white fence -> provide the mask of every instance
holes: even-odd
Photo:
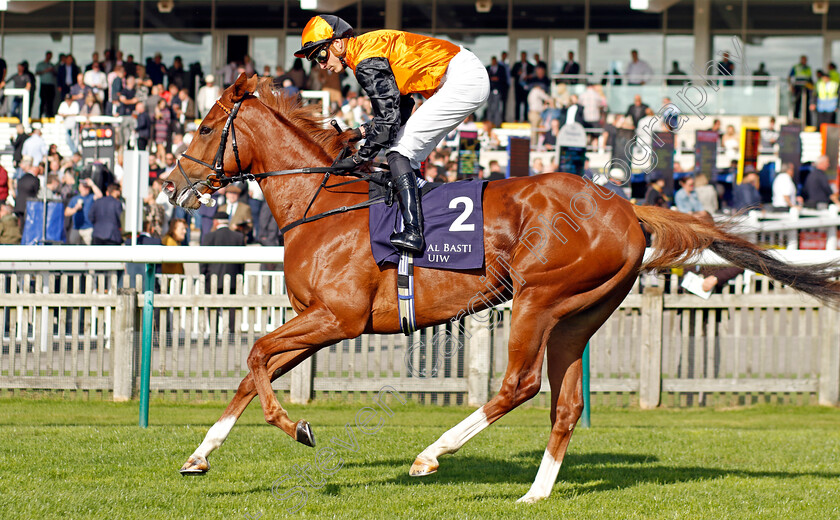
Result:
[[[665,405],[732,404],[771,401],[837,404],[840,384],[840,342],[836,313],[815,300],[758,277],[745,287],[742,279],[707,300],[679,292],[677,276],[661,277],[659,288],[642,289],[639,283],[590,343],[593,403],[617,405]],[[0,388],[62,390],[125,398],[135,395],[138,385],[140,309],[144,296],[129,288],[131,280],[116,273],[64,272],[47,274],[0,274]],[[153,396],[173,398],[229,398],[247,372],[246,357],[255,340],[294,316],[284,289],[282,272],[257,272],[232,280],[206,280],[200,276],[157,276],[151,386]],[[506,365],[511,313],[506,303],[490,327],[466,317],[463,326],[473,337],[460,337],[464,347],[447,352],[436,350],[431,338],[447,326],[419,331],[409,338],[401,335],[368,335],[327,347],[273,384],[295,402],[338,396],[345,398],[376,391],[385,383],[421,402],[441,404],[483,403],[499,389]],[[121,254],[144,260],[153,248],[162,253],[207,257],[205,248],[100,247],[103,262]],[[795,251],[784,254],[807,261],[826,260],[826,252]],[[253,254],[278,259],[273,248],[253,248]],[[28,247],[41,255],[71,247]],[[547,406],[548,382],[544,377],[543,392],[536,402]],[[214,259],[224,255],[214,250]]]

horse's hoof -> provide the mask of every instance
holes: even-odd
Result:
[[[184,464],[180,470],[180,474],[205,474],[210,468],[207,459],[203,457],[198,457],[193,455],[189,457],[188,461]]]
[[[527,494],[517,500],[517,503],[525,503],[532,504],[537,502],[546,498],[546,497],[535,495]]]
[[[415,477],[427,476],[436,472],[439,466],[437,462],[431,463],[433,462],[426,461],[418,457],[414,462],[411,467],[409,473],[410,476]]]
[[[307,446],[314,447],[315,445],[315,439],[310,425],[306,420],[301,420],[297,423],[296,430],[296,435],[295,439],[299,442]]]

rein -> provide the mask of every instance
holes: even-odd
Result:
[[[332,174],[351,176],[358,178],[329,186],[333,188],[363,181],[373,182],[384,186],[390,184],[376,177],[375,173],[363,174],[336,167],[312,167],[272,171],[256,174],[243,171],[237,145],[234,121],[245,98],[254,95],[248,92],[229,109],[217,99],[216,104],[229,116],[223,128],[218,149],[212,165],[183,152],[182,156],[213,171],[203,181],[192,181],[186,173],[179,158],[177,165],[190,190],[200,203],[213,207],[216,201],[210,195],[231,183],[237,182],[262,179],[277,176],[297,174],[324,174],[324,178],[307,206],[303,217],[283,227],[280,231],[281,236],[293,228],[305,223],[312,222],[333,215],[360,209],[384,202],[390,202],[390,197],[381,196],[349,206],[343,206],[312,216],[307,215],[318,195],[326,184]],[[234,175],[228,175],[224,170],[224,155],[229,134],[238,172]],[[209,191],[201,194],[195,186],[205,186]],[[388,164],[375,164],[378,169],[388,169]],[[342,155],[346,153],[346,148]]]

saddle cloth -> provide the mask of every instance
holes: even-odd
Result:
[[[424,218],[424,234],[427,251],[414,259],[414,265],[420,267],[459,270],[477,269],[483,266],[484,260],[482,195],[486,181],[462,181],[438,185],[417,179],[422,189],[422,210]],[[385,263],[398,263],[400,259],[399,251],[390,243],[390,236],[394,230],[401,230],[403,223],[398,201],[394,195],[394,202],[390,207],[385,204],[374,204],[369,209],[369,220],[371,249],[376,263],[381,266]],[[383,189],[371,182],[371,196]]]

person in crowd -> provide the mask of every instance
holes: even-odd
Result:
[[[136,126],[135,130],[137,139],[137,150],[148,150],[148,146],[151,139],[153,128],[153,122],[146,111],[146,107],[144,103],[136,103],[135,108]]]
[[[163,238],[162,243],[165,246],[181,246],[186,237],[187,231],[187,224],[185,220],[180,218],[174,218],[170,220],[167,233]],[[183,263],[162,263],[162,274],[184,274],[184,267]]]
[[[40,81],[40,103],[39,112],[41,118],[50,118],[55,116],[55,105],[57,78],[56,77],[56,68],[52,61],[53,56],[51,51],[46,51],[44,60],[36,65],[35,73],[38,77]]]
[[[506,97],[508,93],[508,78],[505,70],[499,62],[496,56],[492,56],[490,65],[486,68],[490,79],[490,94],[488,98],[487,109],[485,115],[485,119],[490,121],[496,126],[500,126],[504,119],[503,106],[503,101]]]
[[[11,88],[28,90],[28,92],[32,92],[35,87],[34,83],[26,72],[27,62],[22,60],[17,66],[17,73],[6,80],[7,85]],[[22,116],[23,98],[19,96],[12,97],[12,101],[10,113],[12,117],[16,117],[20,119]]]
[[[105,100],[105,93],[108,89],[107,76],[100,68],[100,64],[97,62],[93,62],[91,70],[86,71],[84,74],[84,84],[90,88],[99,103],[103,103]]]
[[[4,112],[2,109],[5,101],[4,90],[6,86],[7,62],[0,56],[0,113]]]
[[[489,181],[502,180],[506,178],[505,173],[503,172],[499,163],[497,160],[492,160],[488,162],[488,168],[484,178]]]
[[[827,75],[829,76],[830,80],[835,82],[840,83],[840,72],[838,72],[836,64],[833,62],[829,62],[827,69]]]
[[[699,217],[710,217],[710,215],[704,208],[695,190],[695,180],[694,176],[688,175],[679,180],[680,188],[675,194],[674,201],[677,208],[680,212],[687,213]]]
[[[86,96],[84,100],[84,104],[80,108],[79,112],[79,116],[87,118],[101,116],[102,114],[101,108],[94,95],[93,92],[89,92]]]
[[[0,204],[0,245],[20,245],[22,236],[21,233],[21,227],[12,207],[4,204]]]
[[[666,208],[670,207],[670,198],[663,192],[666,184],[662,173],[658,171],[653,171],[648,176],[649,187],[646,193],[644,205],[655,206]]]
[[[168,72],[166,67],[162,61],[162,56],[159,52],[154,54],[154,58],[148,58],[146,64],[146,74],[154,85],[162,85],[164,78]]]
[[[23,173],[20,169],[20,163],[23,156],[23,145],[30,136],[30,134],[27,134],[23,125],[18,123],[15,128],[15,133],[11,139],[11,146],[13,150],[13,161],[16,168],[15,178],[19,178]]]
[[[777,173],[772,185],[772,198],[771,202],[772,206],[775,210],[788,210],[795,207],[801,207],[804,202],[802,197],[797,196],[797,189],[793,179],[795,164],[787,162],[783,164],[779,172]]]
[[[724,51],[722,54],[722,60],[717,63],[718,75],[723,76],[730,77],[734,75],[735,71],[735,65],[730,59],[729,53]],[[730,79],[725,79],[721,82],[723,86],[734,86],[734,80]]]
[[[179,90],[177,97],[177,102],[172,103],[173,110],[175,114],[175,118],[178,123],[179,130],[183,132],[186,127],[186,123],[196,119],[196,108],[194,100],[189,95],[188,90]]]
[[[840,206],[840,199],[838,199],[838,194],[833,191],[828,181],[828,173],[830,161],[827,155],[821,155],[814,164],[812,164],[811,169],[806,178],[803,187],[803,194],[805,206],[811,208],[817,208],[821,205],[826,205],[831,203]]]
[[[205,75],[205,85],[200,88],[197,95],[196,104],[198,110],[198,114],[201,118],[205,117],[221,94],[221,91],[215,83],[215,77],[211,74]]]
[[[534,65],[529,62],[527,58],[527,52],[520,52],[520,60],[512,66],[510,71],[511,79],[514,83],[514,96],[515,100],[514,111],[514,119],[517,121],[524,121],[529,111],[528,100],[528,91],[527,86],[534,72]]]
[[[23,143],[22,150],[22,154],[31,158],[33,164],[38,165],[43,161],[48,151],[48,147],[42,136],[42,132],[40,128],[34,128],[29,138]]]
[[[181,56],[175,56],[172,65],[167,72],[168,84],[170,85],[174,84],[180,89],[185,89],[187,82],[187,73],[184,68]]]
[[[528,121],[531,126],[532,146],[537,145],[538,135],[541,130],[540,125],[542,112],[548,105],[551,98],[542,83],[534,83],[529,90],[528,95],[528,105],[529,109],[528,116]]]
[[[269,207],[266,203],[262,207],[259,214],[259,227],[258,242],[263,246],[279,246],[283,244],[283,238],[279,231],[279,227]],[[282,270],[282,263],[261,263],[261,270],[268,271]]]
[[[0,205],[4,205],[9,194],[9,176],[7,170],[0,165]]]
[[[628,64],[625,73],[628,85],[644,85],[650,81],[653,71],[651,67],[646,61],[639,59],[638,51],[634,49],[631,52],[631,60]]]
[[[16,182],[17,190],[15,200],[15,213],[18,217],[21,229],[22,231],[25,221],[25,214],[27,202],[32,199],[36,199],[41,186],[41,182],[39,177],[42,173],[42,169],[40,165],[33,163],[32,158],[28,156],[24,156],[20,162],[20,166],[24,173],[22,177]]]
[[[740,138],[733,125],[727,125],[726,130],[721,139],[724,155],[731,159],[737,159],[739,156]]]
[[[75,103],[76,103],[80,110],[85,103],[87,96],[92,93],[92,89],[84,83],[84,75],[80,72],[76,78],[77,80],[75,84],[71,85],[70,91],[71,97]]]
[[[566,75],[580,75],[580,65],[574,60],[574,51],[568,51],[567,60],[563,64],[561,70],[561,74]],[[564,78],[559,81],[564,83],[571,84],[577,84],[580,80],[577,78]]]
[[[66,136],[66,142],[71,151],[73,152],[77,151],[77,146],[74,138],[76,118],[79,114],[79,108],[68,92],[58,108],[58,115],[63,123]]]
[[[680,125],[680,117],[681,113],[679,107],[675,104],[672,101],[669,97],[664,97],[662,100],[662,107],[660,110],[662,118],[662,125],[664,130],[676,132]]]
[[[91,56],[91,62],[86,65],[84,71],[85,72],[87,72],[93,69],[94,64],[98,65],[101,69],[102,63],[99,58],[99,53],[96,51],[94,51]]]
[[[305,85],[307,80],[307,76],[303,66],[303,61],[299,57],[294,60],[292,68],[287,72],[287,77],[292,80],[294,86],[299,90],[303,89]]]
[[[156,148],[156,154],[161,161],[165,158],[166,149],[171,137],[171,115],[170,110],[165,99],[160,99],[157,104],[153,117],[154,125],[154,141]]]
[[[129,77],[125,79],[125,86],[118,92],[119,106],[118,114],[121,116],[129,116],[133,114],[137,105],[139,104],[139,100],[137,99],[136,80],[134,77]],[[119,66],[118,70],[122,68]]]
[[[146,106],[146,112],[149,113],[150,117],[153,117],[155,113],[159,103],[162,99],[161,94],[163,90],[161,85],[154,85],[150,87],[150,92],[146,99],[144,103]]]
[[[753,168],[751,169],[745,169],[741,183],[733,186],[732,205],[735,210],[745,210],[760,209],[762,201],[759,190],[760,184],[760,178]]]
[[[765,62],[761,62],[758,69],[752,72],[752,76],[759,76],[766,77],[770,75],[765,66]],[[770,83],[766,80],[753,80],[753,86],[758,87],[766,87]]]
[[[112,116],[116,116],[121,115],[120,108],[120,95],[126,85],[125,74],[124,68],[120,65],[115,67],[107,76],[107,83],[109,87],[108,92],[108,100],[105,106],[105,114]]]
[[[646,115],[647,111],[650,107],[642,102],[641,96],[637,94],[638,95],[634,95],[634,102],[628,108],[626,114],[628,116],[632,119],[634,129],[638,126],[638,122]]]
[[[588,128],[603,128],[603,120],[607,106],[607,102],[606,98],[600,90],[598,85],[592,83],[588,83],[584,92],[579,95],[579,102],[583,109],[583,116],[584,126]]]
[[[137,77],[137,73],[138,65],[135,61],[134,54],[129,54],[122,63],[123,66],[126,72],[126,77]]]
[[[763,148],[774,148],[777,144],[779,136],[779,131],[777,128],[775,117],[770,116],[768,125],[760,130],[760,146]]]
[[[122,245],[121,226],[121,219],[123,210],[123,206],[120,199],[121,191],[119,184],[113,183],[106,188],[106,196],[100,198],[94,201],[89,214],[90,220],[93,226],[92,237],[92,243],[95,245]]]
[[[695,187],[694,191],[702,206],[704,211],[711,215],[715,214],[719,208],[719,199],[717,191],[715,187],[709,183],[708,176],[701,174],[695,177]]]
[[[90,178],[80,180],[78,188],[78,195],[71,198],[64,211],[64,216],[72,218],[72,228],[68,238],[68,243],[76,245],[91,245],[93,242],[93,224],[91,220],[91,212],[95,200],[102,198],[102,193],[99,188]]]
[[[57,75],[57,81],[60,92],[60,95],[62,99],[68,95],[78,76],[81,72],[80,68],[78,67],[72,54],[67,54],[58,66]]]
[[[790,88],[792,94],[791,101],[793,108],[794,119],[801,119],[802,106],[808,107],[813,88],[813,74],[811,68],[808,64],[807,56],[801,55],[799,63],[793,66],[788,76]]]
[[[225,189],[225,204],[219,207],[219,211],[229,215],[229,225],[231,229],[238,230],[245,230],[245,235],[252,225],[253,221],[253,215],[251,207],[246,203],[239,201],[243,190],[235,184],[230,184]]]
[[[567,124],[576,123],[586,127],[586,122],[584,118],[584,107],[579,102],[579,98],[575,93],[569,96],[569,102],[566,108],[564,120],[562,124]]]
[[[246,246],[246,239],[245,235],[237,231],[230,229],[229,224],[230,216],[219,209],[212,217],[212,231],[202,238],[202,246]],[[209,293],[211,285],[211,276],[216,274],[219,294],[223,289],[223,278],[226,273],[231,278],[230,287],[236,287],[236,276],[244,274],[245,264],[221,263],[203,263],[198,266],[200,273],[206,277],[206,287]]]
[[[712,123],[712,125],[708,130],[708,131],[712,131],[717,133],[718,134],[721,141],[723,136],[722,125],[720,119],[714,119]]]
[[[549,129],[541,133],[538,148],[548,150],[556,150],[557,136],[558,136],[561,128],[559,119],[552,119],[549,124]]]
[[[666,74],[669,76],[686,76],[686,73],[680,69],[678,61],[672,61],[672,69]],[[667,86],[678,86],[683,84],[686,80],[682,78],[673,77],[666,80]]]
[[[254,238],[259,237],[260,231],[260,221],[259,216],[261,213],[262,207],[265,203],[264,195],[260,187],[258,182],[254,180],[247,181],[247,193],[248,195],[247,202],[251,209],[252,218],[255,214],[258,217],[252,221],[253,228],[252,235]]]
[[[546,168],[544,163],[541,157],[537,157],[533,159],[533,160],[529,169],[529,176],[540,175],[538,174],[546,173]]]
[[[840,83],[832,79],[828,74],[818,71],[817,78],[815,101],[809,107],[811,111],[816,111],[817,127],[820,128],[822,124],[834,124],[836,121],[836,114],[838,106],[838,89],[840,89]]]

